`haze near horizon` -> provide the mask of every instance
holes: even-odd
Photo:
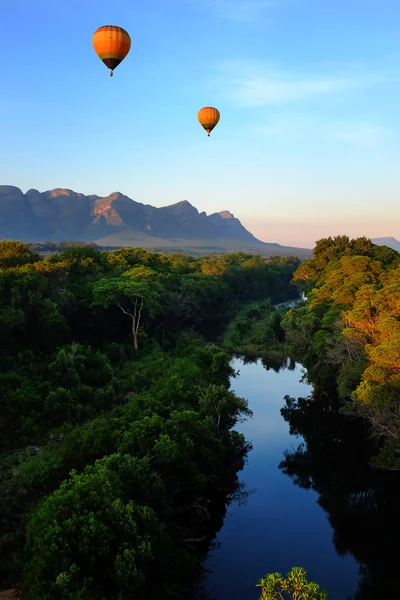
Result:
[[[117,5],[99,0],[35,0],[15,0],[2,8],[3,30],[0,47],[7,58],[0,101],[2,149],[0,156],[0,184],[43,190],[64,187],[86,194],[106,195],[118,190],[139,202],[161,207],[184,199],[208,214],[228,209],[260,240],[310,248],[318,238],[345,233],[352,237],[398,237],[400,176],[396,159],[400,150],[398,109],[400,42],[398,35],[400,5],[393,0],[381,1],[309,0],[157,0],[138,5],[122,0]],[[111,78],[92,48],[92,33],[103,24],[115,24],[125,28],[133,39],[130,53]],[[206,104],[218,107],[222,118],[209,139],[197,121],[197,110]]]

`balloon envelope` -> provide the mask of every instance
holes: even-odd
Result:
[[[208,134],[210,137],[210,133],[218,123],[220,119],[220,114],[217,108],[211,107],[204,107],[198,111],[198,118],[199,122]]]
[[[99,57],[108,68],[111,69],[111,76],[113,70],[121,63],[130,51],[131,43],[131,39],[127,31],[121,27],[110,25],[106,25],[97,29],[93,35],[92,39],[92,43],[95,51]]]

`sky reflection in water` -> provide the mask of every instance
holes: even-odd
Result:
[[[207,577],[206,589],[217,600],[253,600],[258,598],[260,590],[254,586],[260,578],[270,572],[287,572],[293,566],[304,566],[310,579],[315,580],[329,592],[329,600],[345,600],[357,590],[359,573],[357,564],[351,555],[338,557],[332,541],[333,532],[325,513],[317,503],[318,493],[300,488],[277,467],[283,457],[284,450],[296,448],[302,439],[289,435],[289,427],[280,414],[285,395],[306,397],[311,393],[312,387],[300,381],[303,370],[299,364],[293,370],[267,371],[260,362],[245,365],[240,359],[235,359],[232,366],[241,373],[232,382],[232,388],[237,395],[247,399],[254,414],[252,418],[236,427],[253,445],[253,449],[249,454],[249,460],[240,477],[250,492],[246,506],[231,505],[217,539],[221,546],[212,551],[213,556],[207,561],[206,567],[214,572]]]

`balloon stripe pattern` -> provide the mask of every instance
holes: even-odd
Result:
[[[130,51],[131,43],[131,39],[127,31],[121,27],[110,25],[106,25],[97,29],[93,35],[92,42],[95,51],[104,64],[112,71],[121,63]]]
[[[204,107],[198,111],[198,118],[199,122],[208,134],[209,137],[211,132],[218,123],[220,119],[220,114],[217,108],[211,107]]]

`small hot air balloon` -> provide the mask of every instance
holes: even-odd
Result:
[[[220,119],[220,113],[216,108],[212,107],[204,107],[198,111],[198,118],[199,122],[208,134],[209,137],[211,132],[218,123]]]
[[[104,64],[111,70],[110,76],[113,76],[113,71],[124,59],[129,53],[131,45],[131,39],[127,31],[119,26],[107,25],[98,28],[93,35],[92,39],[92,43],[95,51]]]

